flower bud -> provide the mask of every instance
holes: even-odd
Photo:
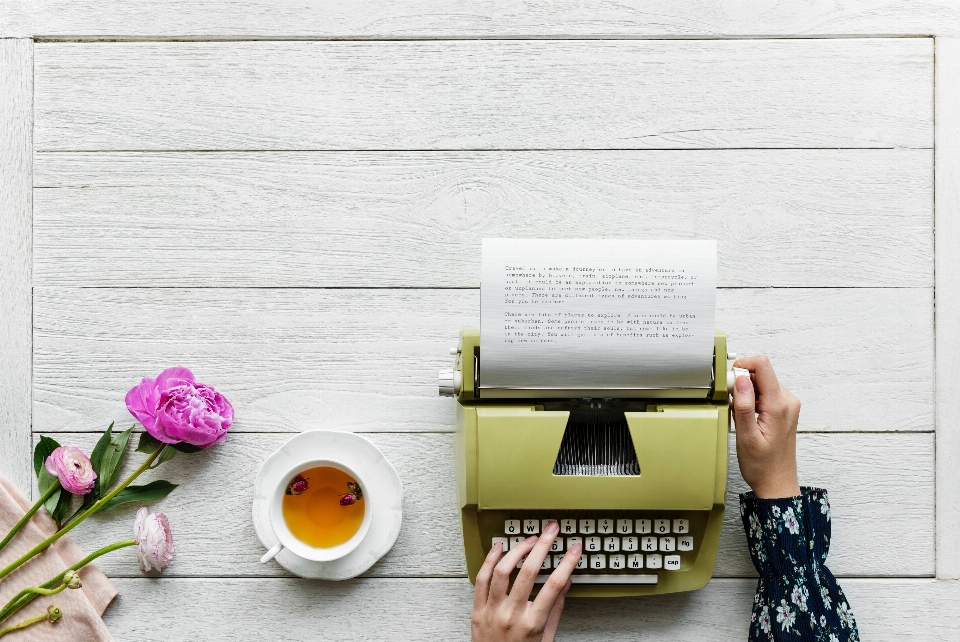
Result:
[[[339,502],[341,506],[347,506],[352,505],[356,503],[357,499],[353,494],[348,493],[341,496]]]
[[[58,606],[50,605],[47,610],[47,620],[52,623],[58,621],[62,615],[62,611]]]
[[[308,480],[302,476],[298,474],[289,484],[285,492],[288,495],[299,495],[308,489]]]
[[[80,577],[78,572],[74,570],[67,570],[64,575],[62,581],[69,589],[76,589],[81,588],[82,584],[81,583]]]

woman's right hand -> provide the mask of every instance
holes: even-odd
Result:
[[[733,366],[750,370],[751,376],[737,376],[733,398],[737,453],[742,476],[759,498],[780,498],[800,495],[796,459],[796,437],[800,408],[800,401],[780,384],[767,356],[759,355],[737,359]]]

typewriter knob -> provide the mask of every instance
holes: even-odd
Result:
[[[440,396],[447,396],[451,397],[456,396],[460,393],[462,382],[462,373],[458,370],[441,370],[438,377],[439,385],[439,392]]]

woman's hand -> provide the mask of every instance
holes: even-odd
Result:
[[[501,560],[502,546],[497,543],[491,550],[477,575],[472,620],[472,642],[554,642],[566,594],[570,586],[570,576],[580,557],[582,548],[580,544],[576,544],[565,554],[559,567],[555,569],[534,600],[530,602],[529,597],[542,564],[559,532],[559,524],[550,521],[540,538],[532,537],[514,546]],[[507,594],[510,575],[525,554],[527,557],[513,585],[511,592]]]
[[[742,476],[759,498],[780,498],[800,495],[796,459],[796,435],[800,409],[800,401],[780,384],[767,356],[760,355],[738,359],[733,366],[750,370],[752,377],[737,376],[733,398],[737,452]]]

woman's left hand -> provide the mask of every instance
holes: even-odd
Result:
[[[559,532],[559,524],[550,521],[540,538],[532,537],[514,546],[501,560],[502,546],[497,543],[491,550],[477,575],[472,618],[472,642],[554,642],[566,594],[570,587],[570,577],[581,555],[582,547],[578,543],[565,553],[560,564],[553,572],[532,602],[529,598],[542,564]],[[508,595],[507,591],[511,573],[525,555],[526,559]]]

